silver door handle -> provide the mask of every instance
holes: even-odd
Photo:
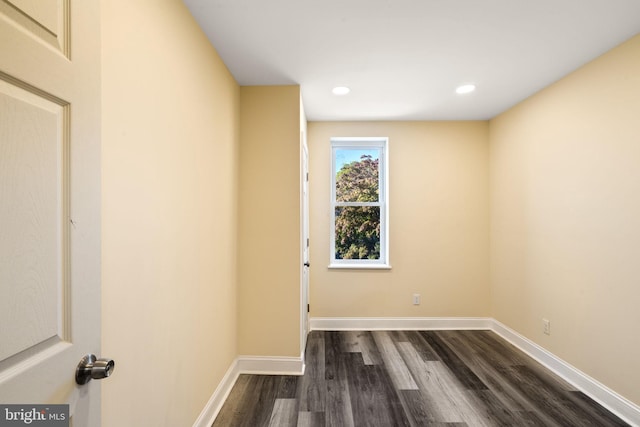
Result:
[[[88,354],[82,358],[77,367],[75,376],[77,384],[82,385],[87,383],[92,379],[102,379],[110,376],[115,368],[115,363],[113,360],[104,358],[98,359],[92,354]]]

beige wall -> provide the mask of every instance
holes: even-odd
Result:
[[[490,122],[491,158],[491,253],[492,301],[494,317],[634,402],[640,405],[640,339],[638,334],[640,290],[640,136],[638,122],[640,115],[640,35],[622,45]],[[542,335],[542,317],[551,320],[551,336]]]
[[[103,354],[116,360],[115,374],[103,383],[103,426],[192,426],[236,356],[236,267],[235,244],[239,125],[239,88],[181,1],[135,0],[108,0],[102,1],[103,87]]]
[[[239,354],[259,356],[300,356],[300,148],[300,91],[298,86],[241,87],[241,122],[240,175],[238,253],[238,334]]]
[[[454,316],[469,317],[489,315],[489,289],[488,122],[310,122],[308,129],[310,153],[311,316],[316,317],[369,317]],[[390,202],[389,224],[391,270],[329,270],[330,138],[345,136],[389,136]],[[421,293],[421,306],[412,306],[412,293]]]

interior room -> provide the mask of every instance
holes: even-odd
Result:
[[[100,35],[97,63],[99,127],[99,213],[100,343],[95,350],[117,362],[112,377],[90,383],[90,406],[96,406],[103,426],[210,426],[240,373],[300,375],[304,370],[304,353],[308,331],[341,329],[492,330],[555,371],[631,425],[640,425],[640,311],[637,307],[640,300],[640,133],[640,10],[632,1],[588,2],[595,8],[631,9],[615,36],[566,65],[549,63],[550,72],[525,90],[495,74],[485,87],[479,80],[470,106],[454,87],[476,77],[458,77],[449,87],[404,88],[416,97],[429,88],[440,101],[420,104],[428,112],[398,108],[395,117],[367,96],[359,115],[347,115],[359,103],[357,77],[342,75],[341,81],[295,82],[290,72],[268,62],[282,47],[227,63],[225,53],[246,48],[243,36],[218,44],[202,23],[210,16],[227,16],[229,26],[239,25],[236,13],[264,22],[265,39],[272,15],[262,15],[247,1],[103,0],[94,12]],[[389,155],[389,266],[385,269],[330,268],[331,139],[335,137],[388,137]],[[602,18],[573,33],[566,22],[566,39],[548,47],[556,55],[587,43],[580,38],[592,27],[605,34],[617,25]],[[303,174],[301,163],[305,144],[308,150],[308,259],[304,259]],[[252,70],[262,60],[264,82],[245,84],[249,76],[231,69]],[[509,58],[482,65],[483,69],[511,72]],[[351,85],[352,93],[339,98],[331,94],[332,85]],[[0,80],[11,82],[12,68],[0,60]],[[442,59],[464,69],[467,60],[452,55]],[[73,407],[85,391],[62,396]],[[484,96],[491,100],[483,111],[475,102]],[[541,15],[553,17],[554,6],[548,3]],[[567,1],[580,17],[581,2]],[[367,63],[356,63],[362,75],[367,75]],[[376,3],[392,9],[395,3],[380,0]],[[546,53],[530,50],[535,60]],[[311,106],[306,96],[321,100]]]
[[[637,160],[640,156],[635,116],[640,109],[640,39],[636,36],[489,120],[458,121],[309,121],[307,130],[310,164],[310,318],[430,317],[495,319],[636,405],[640,380],[636,276],[640,239]],[[124,17],[118,5],[103,5],[103,158],[104,172],[103,195],[103,311],[119,310],[118,320],[104,323],[103,347],[116,359],[151,348],[158,356],[156,363],[168,371],[146,397],[162,410],[156,414],[159,423],[187,424],[198,416],[238,355],[300,358],[300,223],[299,134],[303,129],[299,86],[238,86],[183,4],[153,9],[144,3],[128,6]],[[391,271],[333,271],[328,266],[328,139],[333,136],[388,136],[390,141]],[[130,382],[125,361],[120,375],[104,386],[103,410],[109,424],[132,422],[139,404],[131,402],[131,411],[113,411],[127,391],[143,396],[147,386]],[[140,343],[135,332],[124,342],[116,333],[123,328],[145,331],[152,326],[159,333]],[[149,294],[157,304],[136,304],[122,313],[120,297],[126,288],[134,302]],[[554,333],[544,336],[541,318],[551,319]],[[422,305],[415,307],[409,302],[413,293],[422,293]],[[207,366],[206,371],[192,372],[190,365]],[[191,361],[196,348],[200,361]],[[167,271],[150,268],[160,263]]]

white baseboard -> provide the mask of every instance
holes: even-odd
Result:
[[[237,361],[240,373],[247,374],[278,375],[303,375],[305,367],[303,356],[297,357],[274,357],[252,356],[238,356]]]
[[[310,330],[464,330],[482,330],[491,329],[491,318],[427,318],[423,317],[415,318],[404,317],[400,318],[393,317],[381,318],[359,318],[352,317],[348,318],[310,318]]]
[[[229,368],[208,402],[194,423],[192,427],[210,427],[213,423],[235,383],[240,373],[237,358]]]
[[[551,353],[545,349],[496,320],[492,319],[491,330],[533,358],[600,404],[626,422],[634,426],[640,426],[640,407],[634,404],[599,382]]]

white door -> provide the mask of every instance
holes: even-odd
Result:
[[[301,291],[302,299],[301,334],[302,332],[301,340],[302,352],[304,352],[306,345],[306,340],[309,329],[309,266],[310,268],[309,257],[309,200],[308,147],[304,130],[301,134],[301,163],[302,201],[301,205],[302,227],[302,259],[303,263],[302,270],[302,278]]]
[[[100,426],[100,382],[94,380],[83,386],[75,383],[75,368],[86,353],[100,354],[100,25],[99,0],[0,0],[0,404],[69,404],[72,426]]]

